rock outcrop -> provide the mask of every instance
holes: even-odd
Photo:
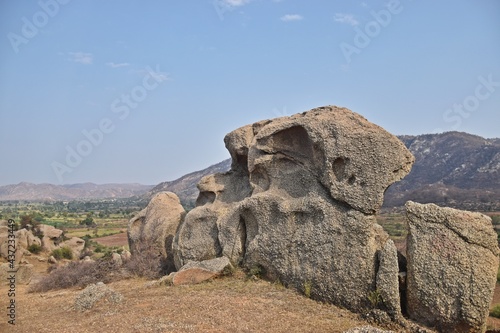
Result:
[[[488,314],[490,302],[493,296],[499,262],[499,252],[496,233],[492,226],[490,218],[479,213],[474,213],[448,208],[442,208],[432,204],[420,204],[409,201],[406,205],[409,234],[407,248],[408,269],[407,276],[407,307],[410,317],[418,321],[438,328],[445,332],[483,332]]]
[[[41,246],[41,249],[47,253],[49,253],[58,248],[67,247],[71,249],[74,258],[78,259],[85,247],[85,242],[82,238],[74,237],[70,239],[64,240],[63,231],[52,226],[49,225],[39,224],[34,235],[33,230],[21,229],[14,231],[15,241],[15,250],[16,248],[15,261],[16,264],[20,263],[25,255],[30,255],[29,250],[30,246],[35,245]],[[0,256],[3,258],[8,259],[8,230],[6,226],[0,226]]]
[[[172,243],[179,224],[183,219],[185,215],[185,211],[176,194],[169,192],[160,192],[153,197],[147,207],[130,220],[127,232],[129,245],[132,255],[141,255],[141,252],[152,249],[160,252],[164,259],[166,271],[171,271],[175,268],[173,259],[172,248]]]
[[[50,252],[57,248],[58,248],[59,244],[63,242],[63,231],[52,226],[43,224],[40,224],[38,227],[40,235],[43,235],[41,241],[43,250]]]
[[[242,127],[226,135],[224,142],[231,156],[231,168],[228,172],[205,176],[198,184],[199,194],[195,208],[185,216],[176,197],[168,193],[163,200],[156,196],[147,208],[130,221],[129,238],[132,252],[137,252],[136,243],[141,239],[153,240],[163,246],[167,255],[172,254],[177,271],[164,279],[170,284],[198,283],[222,273],[208,264],[216,263],[230,267],[239,266],[300,291],[314,299],[329,302],[366,315],[377,322],[395,321],[413,331],[424,331],[404,319],[402,314],[446,332],[483,332],[495,283],[500,253],[490,219],[480,214],[408,202],[407,209],[409,231],[407,258],[398,252],[393,242],[375,219],[375,214],[380,210],[386,188],[409,173],[415,158],[399,139],[348,109],[328,106],[292,116],[263,121]],[[171,248],[163,240],[175,234]]]
[[[388,236],[376,222],[374,216],[382,206],[384,192],[388,186],[402,178],[410,171],[414,158],[397,138],[359,115],[344,108],[322,107],[297,115],[260,122],[240,128],[228,134],[224,140],[232,158],[231,170],[227,173],[207,176],[198,185],[200,192],[196,208],[189,212],[179,227],[173,246],[176,267],[181,269],[189,260],[200,261],[226,256],[233,264],[260,271],[269,278],[278,279],[287,286],[309,293],[313,298],[334,303],[356,311],[371,307],[368,296],[379,288],[381,293],[387,296],[379,306],[399,316],[398,279],[398,261],[394,246]]]
[[[76,259],[80,258],[81,254],[85,247],[85,240],[82,239],[77,237],[73,237],[61,243],[59,247],[66,247],[70,248],[73,254],[73,258],[77,258]]]

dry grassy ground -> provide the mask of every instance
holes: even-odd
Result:
[[[234,276],[218,279],[197,285],[171,287],[163,286],[147,287],[145,279],[134,278],[111,283],[109,286],[124,296],[123,302],[117,304],[101,301],[93,308],[84,312],[77,311],[73,308],[75,297],[81,290],[76,288],[39,293],[28,293],[28,286],[16,285],[16,326],[7,324],[8,286],[0,285],[0,332],[179,332],[284,332],[288,333],[321,332],[340,332],[353,327],[367,325],[359,316],[343,309],[311,300],[279,285],[260,280],[247,279],[244,273],[238,271]],[[48,264],[29,259],[35,265],[36,279],[46,274]],[[500,320],[489,318],[489,328],[500,328]],[[500,303],[500,289],[498,285],[493,303]]]
[[[27,286],[18,285],[16,292],[16,326],[9,325],[6,318],[7,296],[7,286],[0,286],[0,309],[1,313],[0,332],[158,332],[301,332],[341,332],[348,328],[367,324],[356,315],[331,305],[322,304],[306,298],[280,286],[259,280],[255,281],[246,279],[242,272],[233,277],[223,278],[198,285],[171,287],[162,286],[154,287],[145,287],[146,279],[129,279],[109,284],[113,289],[123,294],[124,300],[118,304],[102,301],[89,311],[77,312],[73,307],[75,297],[80,290],[76,289],[61,290],[42,293],[27,293]],[[47,264],[33,261],[39,274],[47,268]]]

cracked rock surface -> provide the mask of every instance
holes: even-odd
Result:
[[[482,214],[441,207],[431,204],[420,204],[409,201],[406,205],[408,229],[407,258],[408,271],[407,278],[407,292],[408,312],[411,318],[428,325],[435,326],[442,331],[451,332],[480,332],[484,331],[490,303],[493,296],[499,262],[498,255],[497,235],[493,228],[490,218]]]

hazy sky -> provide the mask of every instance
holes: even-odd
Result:
[[[208,166],[229,157],[223,143],[223,135],[236,128],[259,120],[292,114],[329,104],[347,107],[395,134],[420,134],[456,130],[488,137],[500,137],[500,1],[435,1],[231,0],[145,1],[109,0],[63,0],[13,1],[0,2],[0,186],[25,181],[38,183],[125,182],[156,184]]]

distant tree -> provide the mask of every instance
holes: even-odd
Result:
[[[34,227],[34,224],[37,223],[33,218],[31,215],[21,215],[20,218],[20,224],[21,228],[27,228]]]
[[[81,225],[86,225],[88,227],[94,226],[95,225],[94,220],[92,216],[93,215],[92,213],[88,213],[85,219],[80,222]]]

